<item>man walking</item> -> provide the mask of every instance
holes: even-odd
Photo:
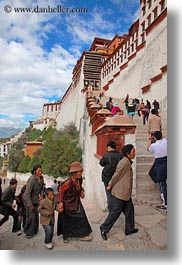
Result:
[[[104,167],[102,171],[102,180],[104,184],[107,198],[108,209],[110,209],[111,200],[112,194],[111,196],[111,191],[107,189],[108,184],[112,177],[115,172],[117,165],[121,159],[122,157],[121,153],[119,153],[116,149],[116,143],[113,141],[109,141],[107,145],[107,151],[104,155],[100,161],[100,165],[103,167]]]
[[[134,208],[131,197],[132,193],[133,175],[132,166],[131,168],[132,160],[135,156],[135,149],[132,143],[124,146],[122,150],[123,158],[118,164],[115,172],[107,188],[107,189],[112,191],[112,204],[108,215],[104,223],[100,226],[101,234],[103,240],[107,240],[107,234],[110,230],[123,211],[125,218],[125,235],[129,236],[128,235],[139,232],[137,228],[135,228],[134,215]]]
[[[1,219],[0,223],[0,227],[9,219],[9,215],[13,217],[13,225],[12,232],[15,233],[16,231],[17,235],[21,235],[21,231],[18,231],[18,213],[14,210],[15,206],[13,203],[13,202],[15,199],[15,194],[17,186],[17,181],[16,179],[12,179],[11,178],[9,187],[8,187],[3,191],[2,196],[0,209],[0,213],[5,216]]]

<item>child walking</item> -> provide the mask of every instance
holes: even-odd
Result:
[[[16,198],[17,209],[18,217],[18,230],[21,230],[21,226],[23,226],[23,228],[24,228],[26,220],[26,211],[23,201],[23,195],[26,189],[26,185],[22,185],[24,186],[22,187],[20,192]]]
[[[54,192],[52,188],[47,188],[45,191],[45,195],[46,197],[42,200],[40,202],[40,206],[39,204],[38,210],[40,214],[40,222],[42,225],[45,232],[45,245],[47,249],[52,249],[54,245],[52,241],[53,237],[54,230],[54,226],[55,218],[54,211],[56,207],[56,203],[54,199]]]

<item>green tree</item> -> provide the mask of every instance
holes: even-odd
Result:
[[[22,149],[22,144],[18,142],[12,146],[9,156],[9,168],[12,172],[16,172],[20,163],[24,157],[24,153]]]
[[[34,166],[37,165],[41,164],[40,158],[37,156],[33,156],[30,161],[27,168],[28,172],[31,172]]]
[[[75,141],[73,141],[71,136],[67,133],[63,132],[57,133],[57,131],[55,136],[55,134],[50,137],[46,142],[44,145],[42,152],[43,168],[44,173],[51,174],[55,176],[66,175],[67,175],[70,165],[71,162],[76,161],[81,161],[81,157],[82,151],[81,149]]]
[[[24,173],[29,172],[28,170],[28,166],[31,160],[31,158],[27,156],[23,158],[20,163],[17,169],[18,172]]]
[[[37,129],[32,129],[29,134],[28,139],[28,141],[37,141],[41,140],[42,133],[41,130]]]

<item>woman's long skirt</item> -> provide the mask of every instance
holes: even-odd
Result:
[[[89,223],[85,212],[83,207],[81,203],[78,211],[73,211],[71,212],[67,210],[64,210],[63,213],[59,213],[58,217],[57,230],[57,234],[58,236],[62,234],[63,234],[63,239],[72,238],[84,237],[89,235],[92,231],[91,227]]]
[[[34,209],[35,208],[32,212],[29,208],[26,207],[26,219],[24,229],[24,233],[28,236],[32,236],[32,237],[36,234],[37,234],[39,226],[39,220],[38,205],[34,205]]]

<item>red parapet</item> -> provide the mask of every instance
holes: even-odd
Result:
[[[156,75],[155,77],[151,78],[151,82],[153,83],[161,79],[162,78],[162,74],[158,74],[160,75]]]

